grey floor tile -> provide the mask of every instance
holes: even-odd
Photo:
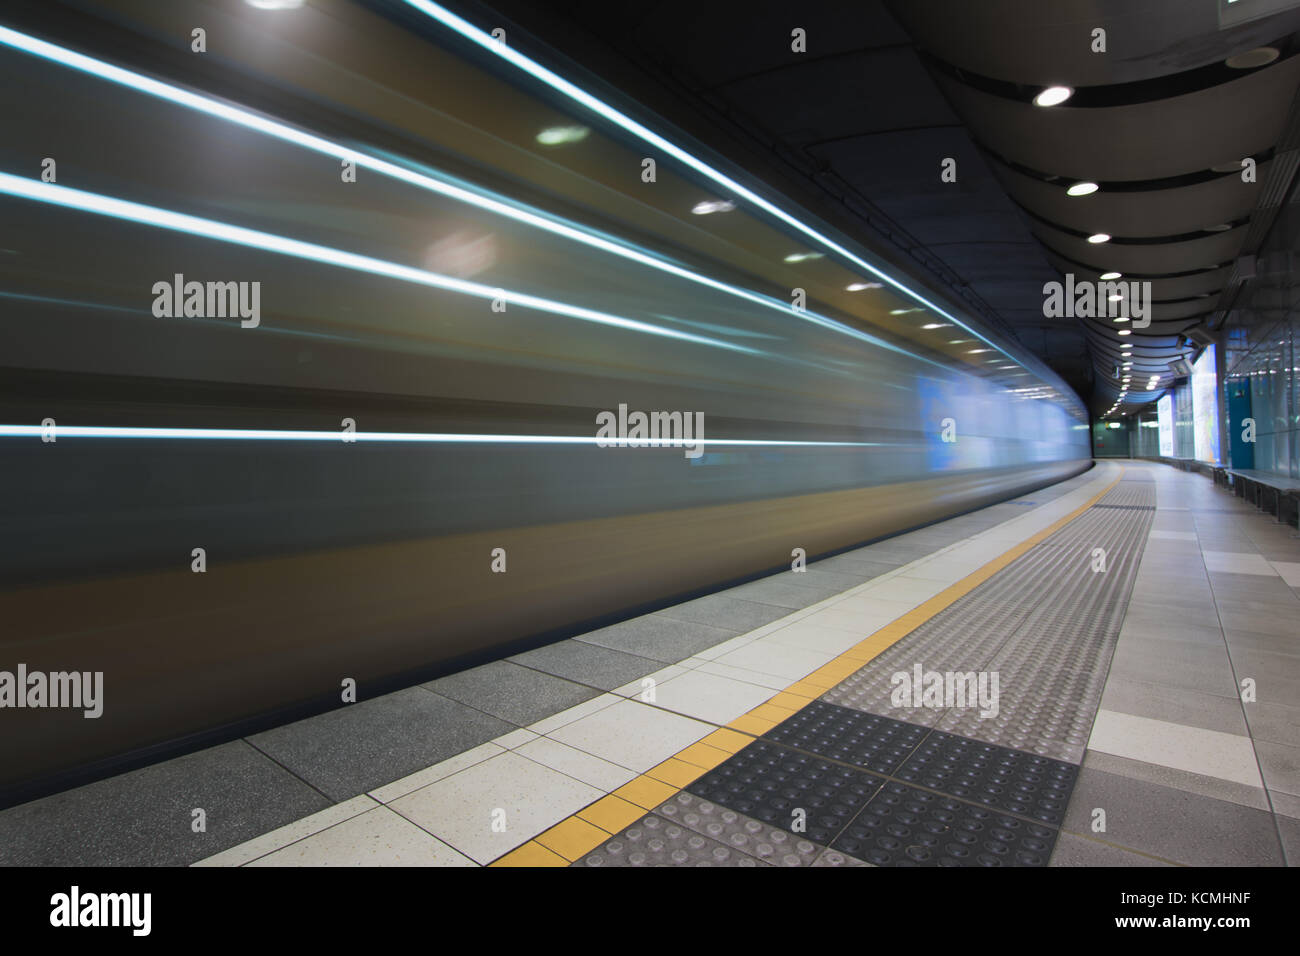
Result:
[[[878,577],[902,566],[903,562],[892,562],[857,556],[856,553],[848,553],[816,562],[815,567],[843,573],[852,573],[862,575],[864,581]]]
[[[420,687],[412,688],[364,701],[250,737],[249,742],[338,802],[388,783],[474,747],[513,729],[512,725]]]
[[[0,866],[100,866],[187,865],[328,807],[332,802],[243,741],[235,741],[0,811]],[[193,810],[204,810],[207,832],[193,833]]]
[[[1201,866],[1243,866],[1280,865],[1282,861],[1276,828],[1270,813],[1086,767],[1080,772],[1063,829],[1077,834],[1098,836],[1113,844],[1180,863]],[[1104,834],[1091,834],[1090,827],[1094,808],[1105,809],[1107,829]]]
[[[1278,815],[1276,820],[1285,855],[1287,866],[1300,866],[1300,820],[1289,817]]]
[[[1294,657],[1300,657],[1300,634],[1280,634],[1258,633],[1244,630],[1226,629],[1225,639],[1231,651],[1239,649],[1285,654]]]
[[[1130,641],[1119,644],[1111,665],[1110,674],[1116,677],[1186,689],[1197,692],[1235,698],[1237,691],[1226,650],[1198,645],[1183,645],[1177,653],[1164,653],[1148,648],[1130,647]]]
[[[794,609],[801,609],[841,593],[844,588],[824,588],[800,586],[788,583],[778,578],[767,578],[732,589],[728,592],[732,597]]]
[[[1264,789],[1208,775],[1204,775],[1096,751],[1088,750],[1084,762],[1084,766],[1097,770],[1244,806],[1265,811],[1270,809]]]
[[[1105,686],[1100,705],[1103,709],[1226,733],[1248,735],[1247,725],[1240,704],[1235,698],[1191,692],[1159,684],[1129,680],[1112,675]]]
[[[674,619],[652,613],[578,636],[575,640],[608,648],[666,663],[676,663],[743,633],[740,629],[717,627]]]
[[[1271,741],[1255,740],[1254,745],[1263,773],[1265,785],[1270,791],[1280,791],[1300,797],[1300,747]]]
[[[1265,701],[1244,704],[1250,729],[1250,735],[1257,740],[1271,741],[1291,745],[1300,740],[1300,706],[1293,706],[1289,704],[1276,704]]]
[[[1225,632],[1244,631],[1288,637],[1294,637],[1297,630],[1297,616],[1296,612],[1245,601],[1224,599],[1217,602],[1221,624]]]
[[[1057,840],[1049,866],[1054,867],[1168,867],[1174,864],[1127,850],[1093,839],[1070,833],[1061,833]]]
[[[511,661],[573,681],[608,691],[663,668],[662,662],[596,645],[574,640],[566,640],[511,657]]]
[[[802,586],[843,592],[863,584],[871,577],[867,575],[858,574],[846,569],[836,570],[822,567],[819,562],[802,572],[791,572],[780,577],[783,582]]]
[[[507,661],[496,661],[491,663],[424,684],[424,688],[458,701],[519,726],[526,726],[599,695],[595,689]]]
[[[726,591],[680,604],[657,612],[662,617],[729,629],[745,633],[786,616],[790,613],[791,608],[759,603],[731,597]]]

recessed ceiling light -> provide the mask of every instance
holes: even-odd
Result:
[[[922,311],[924,310],[920,308],[910,308],[906,309],[895,309],[890,311],[889,315],[899,315]]]
[[[1085,181],[1073,184],[1067,190],[1067,195],[1072,196],[1083,196],[1090,195],[1099,189],[1098,183]]]
[[[1096,244],[1108,242],[1112,236],[1104,233],[1098,233],[1089,236],[1087,240],[1089,243]]]
[[[1121,273],[1112,271],[1105,273],[1100,276],[1100,279],[1104,281],[1116,280],[1122,277]]]
[[[539,144],[546,146],[556,146],[579,142],[586,138],[590,132],[588,128],[578,125],[552,127],[543,130],[537,134],[536,139]]]
[[[727,200],[706,200],[698,203],[692,208],[692,213],[699,215],[705,215],[720,212],[725,212],[735,210],[735,203]]]
[[[989,349],[980,348],[969,350],[968,349],[967,354],[975,354],[984,353],[992,350]]]
[[[1121,329],[1116,333],[1121,336],[1126,336],[1131,334],[1131,329]]]
[[[855,282],[846,286],[846,291],[856,292],[865,290],[882,288],[882,284],[873,282]]]
[[[815,252],[796,252],[788,255],[784,257],[784,261],[788,263],[795,263],[807,260],[818,259],[823,257],[821,253]]]
[[[950,323],[930,323],[922,326],[921,328],[925,330],[930,330],[948,327],[952,327]]]
[[[1225,59],[1225,65],[1234,69],[1251,69],[1260,67],[1271,63],[1279,57],[1279,50],[1273,47],[1263,46],[1231,56]]]
[[[1113,322],[1118,323],[1128,322],[1130,318],[1122,316],[1113,318]]]
[[[1051,86],[1043,90],[1035,96],[1033,101],[1035,105],[1045,107],[1058,105],[1069,99],[1073,92],[1072,88],[1064,86]]]

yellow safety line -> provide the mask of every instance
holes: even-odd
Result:
[[[1119,476],[1086,503],[939,593],[745,714],[498,859],[489,866],[568,866],[679,792],[683,788],[825,693],[883,652],[1088,510],[1117,485],[1124,473],[1122,466]]]

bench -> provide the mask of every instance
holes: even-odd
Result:
[[[1256,505],[1260,509],[1277,516],[1278,522],[1300,527],[1300,481],[1257,470],[1224,468],[1214,468],[1215,484],[1233,491],[1236,496]]]

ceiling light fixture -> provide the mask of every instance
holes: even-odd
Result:
[[[882,288],[882,284],[873,282],[855,282],[846,286],[846,291],[854,292],[859,291]]]
[[[735,203],[728,200],[707,200],[697,203],[692,209],[692,213],[699,215],[705,215],[714,213],[731,211],[735,209]]]
[[[1103,273],[1099,278],[1104,281],[1116,280],[1122,278],[1122,273],[1112,271],[1112,272]]]
[[[1109,241],[1111,237],[1110,235],[1103,233],[1098,233],[1090,236],[1086,239],[1089,243],[1096,244],[1104,243]]]
[[[555,146],[578,142],[586,138],[590,132],[588,128],[578,125],[552,127],[543,130],[537,134],[536,139],[539,144],[546,146]]]
[[[1099,185],[1094,182],[1085,181],[1073,184],[1067,190],[1067,195],[1075,197],[1089,195],[1095,192],[1099,189]]]
[[[1268,46],[1264,46],[1230,56],[1224,60],[1225,65],[1233,69],[1252,69],[1264,66],[1275,61],[1279,55],[1279,49]]]
[[[1052,86],[1046,88],[1034,97],[1033,103],[1038,106],[1047,107],[1058,105],[1069,99],[1073,93],[1073,89],[1065,86]]]

